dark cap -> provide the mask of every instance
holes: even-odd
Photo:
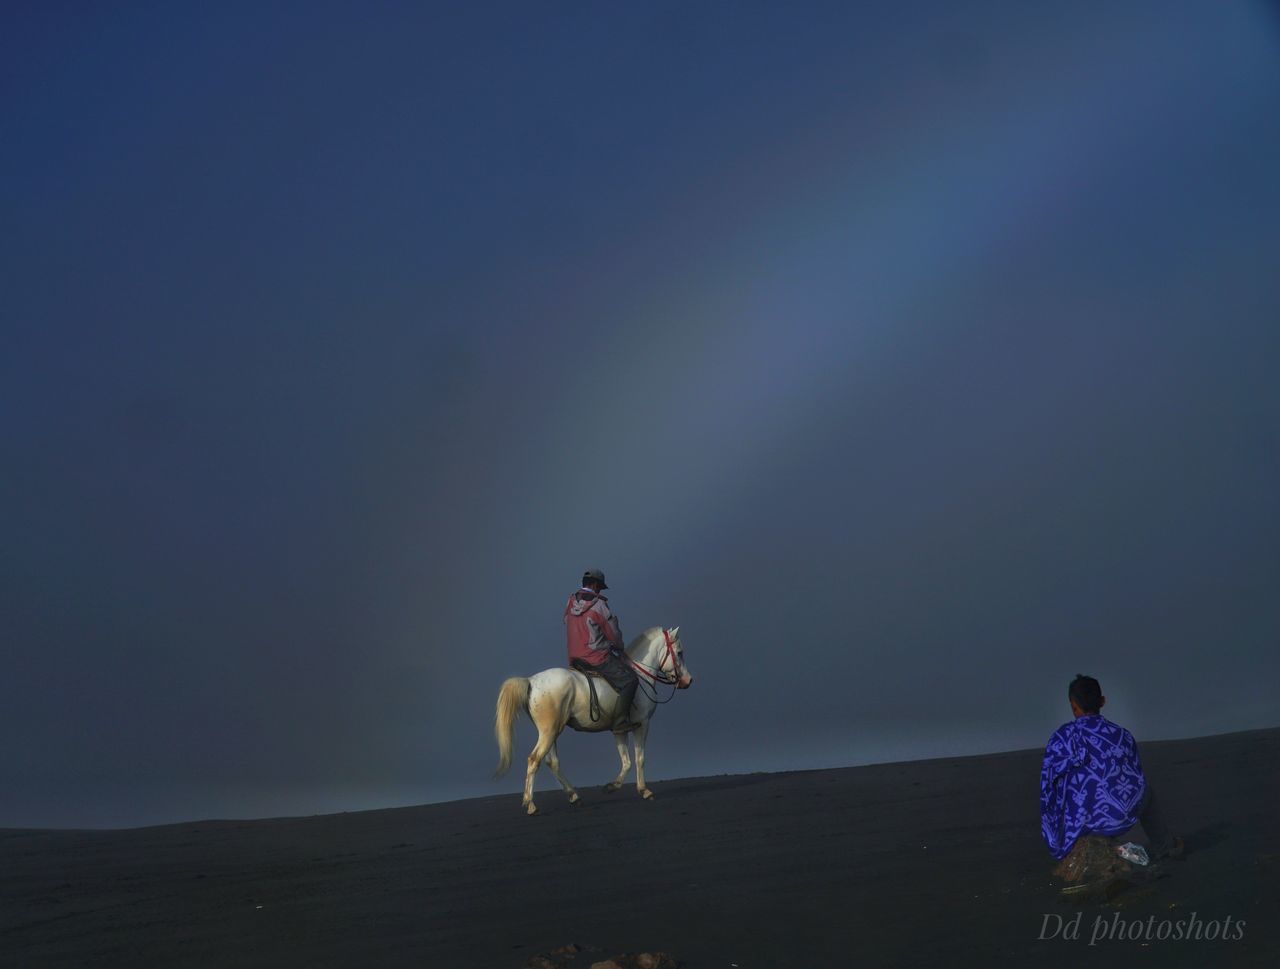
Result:
[[[583,575],[583,585],[589,580],[599,582],[603,590],[609,588],[605,581],[604,573],[598,569],[587,569]]]

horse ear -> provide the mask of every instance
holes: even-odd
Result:
[[[673,640],[678,638],[679,628],[681,627],[677,626],[670,629],[670,635]]]

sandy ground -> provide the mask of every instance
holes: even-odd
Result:
[[[558,791],[539,793],[540,816],[524,817],[517,794],[392,810],[255,821],[207,821],[116,831],[0,831],[0,966],[86,966],[393,966],[519,969],[534,953],[572,942],[594,947],[571,964],[575,969],[619,951],[666,949],[691,969],[853,966],[1280,966],[1280,842],[1276,828],[1280,787],[1280,729],[1192,740],[1142,744],[1143,759],[1173,825],[1187,837],[1190,853],[1165,878],[1104,903],[1064,901],[1049,877],[1051,862],[1037,830],[1038,751],[819,771],[689,779],[654,784],[655,801],[588,788],[574,807]],[[1189,920],[1244,922],[1243,938],[1224,941],[1089,941],[1095,926]],[[1069,921],[1080,913],[1080,939],[1039,939],[1048,914]],[[624,889],[615,878],[622,860],[629,866]]]

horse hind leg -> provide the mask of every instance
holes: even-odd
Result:
[[[538,730],[538,740],[528,757],[523,801],[527,814],[532,815],[538,812],[533,800],[533,784],[537,769],[553,748],[556,740],[564,725],[559,715],[559,711],[551,703],[530,704],[530,716]]]
[[[611,793],[620,789],[625,781],[631,766],[627,742],[627,734],[614,734],[621,765],[620,772],[614,780],[605,785],[604,790]]]
[[[553,775],[569,796],[569,803],[574,804],[579,803],[580,799],[578,793],[560,772],[557,748],[554,741],[545,758],[546,764]]]

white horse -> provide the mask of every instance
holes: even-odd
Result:
[[[618,693],[601,677],[594,678],[598,694],[598,709],[593,722],[588,677],[575,669],[551,668],[529,677],[510,677],[501,686],[496,704],[495,733],[501,757],[494,776],[501,776],[510,765],[516,715],[523,709],[539,731],[537,741],[528,758],[522,803],[530,816],[537,810],[533,800],[533,779],[544,758],[553,775],[568,794],[570,803],[578,803],[579,795],[560,772],[555,741],[566,726],[584,732],[602,732],[612,727]],[[645,630],[626,647],[627,665],[652,687],[661,682],[684,690],[692,684],[692,676],[685,665],[678,627],[667,629],[655,627]],[[637,792],[645,799],[654,797],[644,780],[644,743],[656,702],[641,682],[634,698],[628,718],[640,725],[633,730]],[[604,788],[608,793],[620,789],[630,768],[625,731],[614,734],[621,763],[620,774]]]

